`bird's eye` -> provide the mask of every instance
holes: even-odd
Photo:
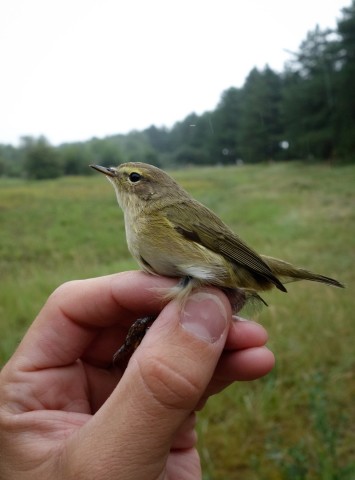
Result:
[[[129,176],[129,180],[134,183],[138,182],[141,178],[142,178],[140,174],[136,172],[132,172]]]

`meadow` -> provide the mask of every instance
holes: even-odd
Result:
[[[269,345],[276,355],[276,366],[272,373],[259,381],[234,384],[222,394],[211,399],[199,417],[199,448],[203,463],[204,479],[279,480],[349,480],[355,478],[355,328],[354,315],[355,299],[352,289],[355,282],[355,166],[309,165],[293,162],[236,167],[194,168],[172,172],[173,176],[193,195],[215,211],[249,244],[261,253],[282,258],[345,282],[347,288],[342,290],[307,282],[289,284],[287,294],[276,291],[264,296],[270,306],[253,317],[268,329]],[[36,182],[17,179],[0,179],[0,363],[5,363],[48,296],[59,284],[72,279],[91,277],[136,268],[125,244],[123,218],[110,185],[99,175],[88,177],[70,177]]]

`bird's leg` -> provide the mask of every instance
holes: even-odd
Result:
[[[122,367],[126,367],[130,358],[141,342],[146,332],[157,317],[158,316],[149,316],[140,318],[133,323],[130,328],[123,344],[113,356],[113,365]],[[189,285],[192,284],[192,277],[186,276],[181,278],[176,290],[175,289],[170,299],[174,298],[179,295],[179,292],[189,289]]]
[[[123,367],[127,366],[129,359],[141,342],[146,332],[149,328],[156,318],[156,316],[149,316],[140,318],[133,323],[129,330],[125,340],[122,346],[116,352],[113,357],[113,364],[117,366]]]

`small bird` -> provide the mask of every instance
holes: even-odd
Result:
[[[216,215],[209,209],[194,199],[169,174],[154,166],[139,162],[123,163],[116,167],[90,166],[105,175],[114,187],[118,202],[124,213],[127,244],[132,255],[144,271],[153,274],[180,278],[179,283],[166,294],[167,299],[177,298],[183,303],[193,289],[206,285],[211,285],[221,288],[227,295],[235,312],[239,311],[250,298],[265,303],[258,293],[275,287],[283,292],[287,291],[283,283],[298,280],[311,280],[338,287],[345,286],[336,280],[293,265],[282,260],[259,254],[251,248]]]

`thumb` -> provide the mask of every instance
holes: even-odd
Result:
[[[121,380],[113,393],[102,408],[86,426],[91,432],[86,431],[85,437],[90,443],[97,442],[95,453],[110,474],[109,478],[125,478],[124,471],[133,478],[140,478],[143,470],[145,479],[155,478],[163,468],[176,432],[195,408],[210,381],[226,340],[231,313],[230,303],[222,292],[211,288],[195,292],[189,297],[183,308],[175,301],[170,302],[161,312],[131,359]]]

